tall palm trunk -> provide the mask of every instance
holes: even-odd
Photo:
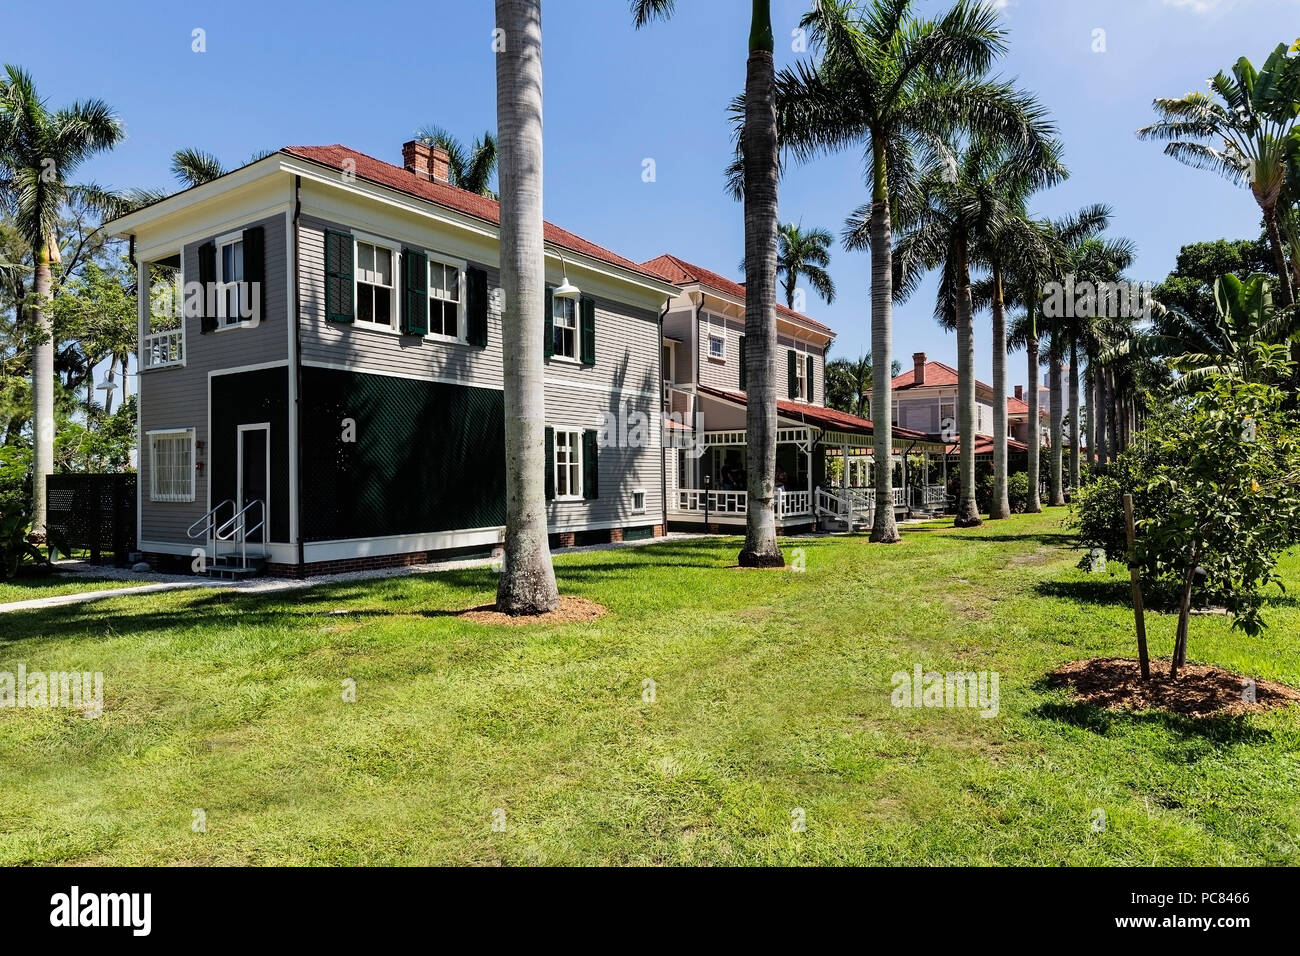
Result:
[[[1063,364],[1058,334],[1053,332],[1050,339],[1049,350],[1049,400],[1051,437],[1049,481],[1049,504],[1055,506],[1064,505],[1062,481],[1063,460],[1062,447],[1063,433],[1062,368]]]
[[[889,202],[884,140],[873,132],[873,203],[870,217],[872,286],[872,403],[875,509],[870,541],[888,543],[901,541],[894,513],[892,482],[892,378],[891,374],[893,277],[891,216]]]
[[[1036,319],[1034,313],[1035,305],[1031,296],[1029,306],[1029,337],[1027,343],[1027,378],[1028,430],[1027,439],[1028,447],[1027,474],[1029,495],[1026,509],[1028,513],[1039,513],[1042,509],[1039,489],[1041,458],[1041,432],[1039,398],[1039,346]]]
[[[1293,304],[1295,300],[1291,284],[1291,273],[1288,267],[1278,219],[1276,205],[1261,203],[1264,220],[1271,250],[1273,254],[1279,279],[1280,305],[1285,307]]]
[[[1112,368],[1105,368],[1107,394],[1109,401],[1107,410],[1108,444],[1112,458],[1116,458],[1121,450],[1119,427],[1118,404],[1119,398],[1116,386],[1116,379]]]
[[[545,613],[557,607],[558,595],[549,548],[544,480],[546,455],[553,453],[545,446],[544,342],[545,274],[542,201],[543,173],[541,22],[540,0],[495,0],[496,24],[506,38],[496,60],[500,198],[500,262],[504,292],[503,331],[506,479],[505,561],[498,585],[497,607],[512,615]]]
[[[33,430],[34,450],[32,531],[44,535],[47,519],[47,497],[46,478],[53,473],[54,451],[54,347],[51,311],[52,262],[57,256],[57,251],[52,255],[53,242],[46,242],[33,249],[35,264],[31,332],[35,340],[32,348],[33,400]]]
[[[990,519],[1001,519],[1009,516],[1007,429],[1006,317],[1000,264],[995,261],[992,268],[993,289],[992,312],[992,369],[994,400],[993,416],[994,422],[993,483]]]
[[[743,131],[746,282],[747,401],[746,406],[747,455],[747,491],[746,538],[738,559],[740,565],[753,567],[784,566],[784,559],[776,540],[775,473],[777,422],[777,398],[774,359],[777,347],[776,318],[776,284],[778,216],[778,156],[773,47],[769,0],[757,0],[753,3],[749,56],[747,61],[745,118]]]
[[[971,527],[981,525],[975,489],[975,442],[976,396],[974,371],[975,352],[969,263],[964,238],[959,238],[956,268],[958,284],[956,302],[956,325],[958,348],[958,403],[960,495],[954,524],[958,527]]]
[[[1078,361],[1079,353],[1077,340],[1072,339],[1070,345],[1069,398],[1069,415],[1070,419],[1069,436],[1070,445],[1069,458],[1069,472],[1070,488],[1076,491],[1080,484],[1080,458],[1079,441],[1080,431],[1079,420],[1080,416],[1079,365]]]
[[[1095,416],[1096,410],[1093,363],[1091,356],[1089,356],[1087,369],[1083,376],[1083,382],[1086,405],[1085,414],[1085,460],[1091,471],[1095,466]]]
[[[1105,366],[1097,364],[1094,374],[1097,418],[1095,427],[1098,450],[1098,463],[1100,468],[1104,470],[1109,464],[1109,445],[1107,435],[1107,422],[1109,401],[1107,396]]]

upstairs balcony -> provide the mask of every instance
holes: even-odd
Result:
[[[141,320],[141,331],[138,357],[140,370],[146,371],[185,364],[186,357],[183,312],[183,289],[179,255],[164,260],[142,263],[140,271],[139,304]]]

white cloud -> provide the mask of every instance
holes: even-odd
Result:
[[[1190,11],[1197,15],[1201,15],[1218,12],[1226,9],[1233,4],[1234,0],[1162,0],[1163,5]]]

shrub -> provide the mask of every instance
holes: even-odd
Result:
[[[42,561],[42,554],[26,539],[31,523],[31,493],[32,489],[30,452],[18,446],[0,446],[0,579],[13,578],[24,558]]]

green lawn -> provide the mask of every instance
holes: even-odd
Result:
[[[937,525],[907,530],[901,546],[870,546],[862,536],[804,540],[806,572],[732,570],[739,542],[708,540],[558,558],[560,588],[606,604],[613,612],[597,623],[507,628],[468,623],[446,613],[491,600],[495,577],[489,569],[345,583],[261,596],[187,590],[7,616],[0,637],[0,669],[104,670],[106,713],[94,721],[62,711],[0,710],[0,863],[556,864],[1300,864],[1300,708],[1229,720],[1101,712],[1044,687],[1044,673],[1069,659],[1132,654],[1127,575],[1078,572],[1059,510],[960,532]],[[1189,658],[1300,686],[1300,606],[1279,596],[1267,612],[1272,628],[1254,641],[1231,632],[1222,618],[1196,617]],[[925,668],[998,671],[1001,713],[985,720],[974,710],[892,708],[891,674]],[[1169,653],[1174,620],[1149,620],[1154,653]],[[1285,575],[1300,586],[1300,557],[1290,557]],[[341,700],[344,678],[356,680],[356,703]],[[192,831],[192,811],[206,811],[207,833]],[[642,701],[644,679],[655,681],[655,702]],[[492,830],[495,809],[505,810],[506,831]],[[806,832],[791,827],[794,810],[805,811]],[[1093,832],[1096,809],[1106,812],[1105,831]]]
[[[96,577],[80,574],[55,574],[33,577],[22,577],[6,581],[0,581],[0,604],[78,593],[121,588],[150,583],[146,580],[137,581]]]

